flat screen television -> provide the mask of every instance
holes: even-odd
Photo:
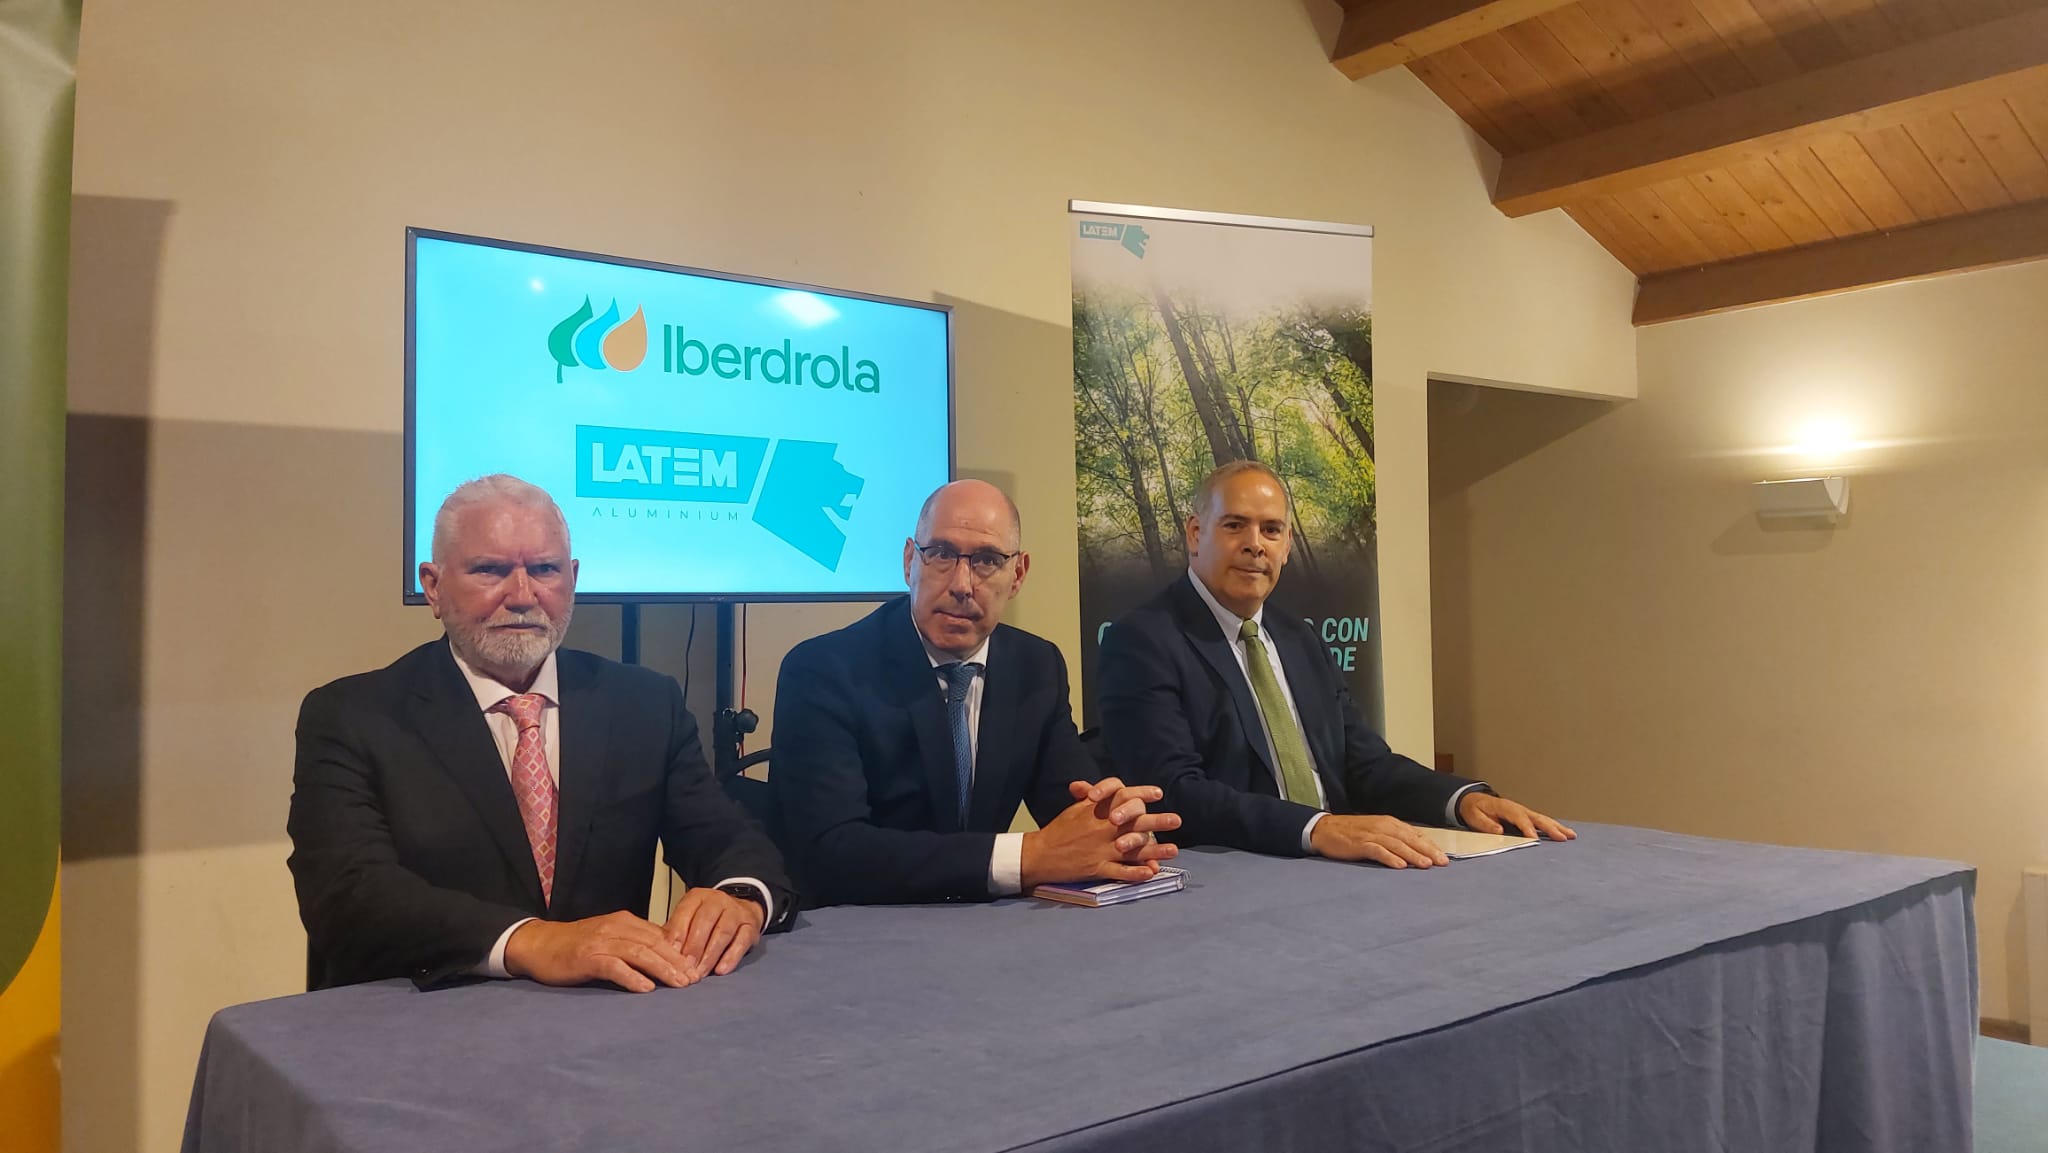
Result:
[[[901,548],[925,496],[953,477],[951,317],[945,306],[416,228],[406,230],[404,600],[423,603],[416,565],[431,556],[432,519],[444,497],[465,479],[508,472],[547,489],[566,514],[579,567],[578,598],[596,602],[879,599],[903,590]]]

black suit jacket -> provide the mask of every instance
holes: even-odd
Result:
[[[672,678],[569,649],[556,654],[561,709],[557,867],[552,903],[544,906],[536,867],[506,770],[477,701],[444,639],[421,646],[384,669],[342,679],[309,693],[301,709],[288,829],[293,846],[289,861],[310,946],[309,985],[316,988],[406,975],[424,987],[461,975],[482,961],[506,928],[527,916],[567,922],[619,910],[644,911],[651,888],[657,836],[672,868],[694,886],[750,875],[776,891],[776,929],[788,927],[795,896],[775,846],[723,795],[704,760],[694,723]]]
[[[1256,699],[1214,615],[1183,574],[1148,602],[1115,622],[1101,641],[1098,678],[1103,740],[1127,780],[1161,785],[1166,794],[1163,808],[1181,814],[1183,826],[1170,838],[1182,844],[1216,844],[1275,855],[1302,856],[1301,832],[1316,810],[1279,797]],[[1323,645],[1306,625],[1269,602],[1261,619],[1277,650],[1331,812],[1388,814],[1416,824],[1442,825],[1450,798],[1470,780],[1438,773],[1394,752],[1365,722]]]
[[[1101,777],[1072,724],[1065,662],[1054,644],[1002,624],[991,635],[981,704],[975,772],[965,827],[959,822],[951,734],[942,691],[909,614],[908,598],[897,598],[846,628],[808,640],[789,652],[781,665],[776,694],[770,783],[776,788],[798,874],[820,903],[884,903],[988,898],[988,872],[996,834],[1007,829],[1021,801],[1044,824],[1072,803],[1068,782]]]

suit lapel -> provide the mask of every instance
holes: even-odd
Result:
[[[934,669],[909,616],[908,598],[897,601],[900,611],[882,614],[876,623],[884,632],[883,647],[888,659],[888,675],[893,678],[892,697],[909,713],[927,783],[934,824],[939,832],[959,832],[958,797],[950,726]]]
[[[1005,630],[999,626],[992,638],[987,667],[983,676],[983,690],[976,744],[975,769],[969,807],[969,829],[1005,831],[1009,823],[1000,815],[1016,762],[1013,734],[1025,683],[1024,670],[1018,666],[1023,654],[1015,651]],[[1012,813],[1022,793],[1010,803]]]
[[[1249,738],[1253,754],[1270,775],[1275,771],[1268,754],[1263,719],[1234,649],[1234,640],[1224,637],[1215,617],[1199,594],[1183,580],[1176,589],[1175,606],[1180,627],[1196,651],[1215,671],[1229,691],[1243,727]]]
[[[487,723],[445,642],[430,651],[426,666],[415,685],[413,724],[445,770],[472,803],[489,833],[529,895],[532,909],[542,907],[539,877],[507,773]]]
[[[606,767],[612,718],[608,697],[597,683],[598,666],[558,650],[557,661],[558,686],[562,696],[559,732],[557,865],[554,890],[557,895],[573,893],[580,862],[589,840],[590,828],[607,775]]]

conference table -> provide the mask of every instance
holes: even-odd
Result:
[[[1420,871],[1195,849],[1182,854],[1187,890],[1105,909],[1030,901],[808,910],[792,933],[767,939],[735,974],[652,994],[491,981],[423,992],[402,981],[362,985],[231,1007],[212,1019],[199,1062],[183,1146],[194,1153],[365,1153],[552,1150],[891,1151],[1283,1150],[1968,1151],[1976,1006],[1972,870],[1957,863],[1735,843],[1618,826],[1579,825],[1580,838]]]

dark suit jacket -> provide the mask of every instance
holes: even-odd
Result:
[[[645,911],[658,836],[670,866],[693,886],[749,875],[776,890],[776,926],[786,927],[796,905],[778,850],[720,791],[703,757],[693,721],[672,678],[573,650],[559,650],[560,746],[557,869],[552,904],[544,906],[536,868],[508,775],[483,715],[444,638],[421,646],[384,669],[341,679],[309,693],[301,709],[288,829],[293,845],[289,861],[310,946],[309,979],[313,988],[404,976],[426,988],[481,963],[505,928],[529,916],[565,922],[619,910]]]
[[[1166,793],[1163,808],[1181,814],[1183,826],[1169,838],[1181,844],[1216,844],[1275,855],[1302,856],[1301,834],[1316,809],[1280,798],[1256,699],[1216,618],[1184,574],[1152,599],[1114,623],[1101,643],[1098,679],[1103,739],[1126,780],[1160,785]],[[1320,640],[1300,621],[1269,602],[1261,620],[1276,647],[1331,812],[1384,813],[1412,823],[1442,825],[1449,799],[1471,781],[1433,771],[1393,751],[1365,722]]]
[[[959,822],[950,730],[942,691],[910,617],[907,598],[897,598],[846,628],[808,640],[786,655],[776,691],[770,783],[776,787],[799,877],[820,903],[885,903],[988,898],[988,871],[996,833],[1006,830],[1021,801],[1044,824],[1072,803],[1068,782],[1101,777],[1072,723],[1065,663],[1056,646],[1021,630],[999,625],[992,635],[984,678],[975,772],[965,828]]]

